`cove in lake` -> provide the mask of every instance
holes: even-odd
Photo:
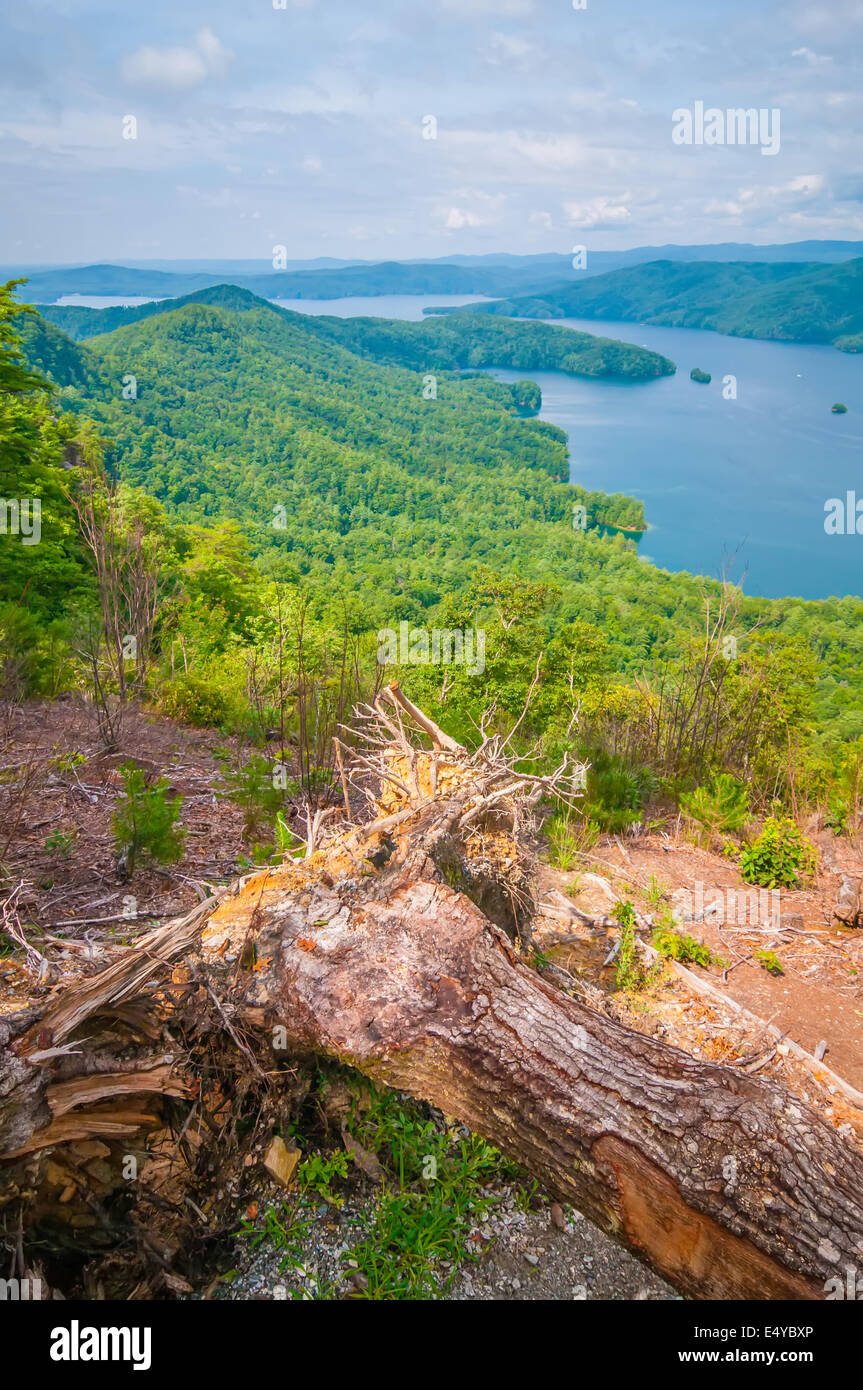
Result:
[[[745,592],[768,597],[795,596],[814,598],[863,593],[863,535],[826,535],[825,503],[854,489],[863,497],[863,356],[844,354],[833,348],[739,339],[708,332],[623,323],[563,319],[553,323],[638,344],[665,355],[677,364],[676,376],[631,384],[565,376],[556,372],[493,371],[499,380],[535,379],[543,390],[541,417],[563,428],[569,436],[572,481],[594,490],[628,493],[643,500],[650,528],[638,548],[643,557],[663,568],[717,576],[736,551],[733,578],[746,571]],[[723,399],[723,378],[730,374],[737,378],[737,400]],[[696,366],[713,376],[710,385],[692,383],[689,373]],[[848,415],[830,413],[836,400],[848,404]]]

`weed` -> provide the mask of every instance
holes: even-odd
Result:
[[[662,901],[667,897],[669,890],[669,885],[662,880],[658,879],[654,873],[651,873],[648,884],[647,893],[647,897],[650,904],[654,909],[659,907]]]
[[[617,990],[635,991],[643,987],[646,981],[646,974],[641,959],[635,934],[636,922],[634,910],[630,902],[618,901],[612,913],[621,926],[621,935],[615,970],[615,982]]]
[[[45,840],[44,849],[47,854],[66,859],[70,857],[77,835],[77,831],[63,832],[58,830],[51,833]]]
[[[759,949],[754,952],[754,957],[768,974],[775,975],[779,975],[783,974],[783,967],[780,961],[773,951],[768,949]]]

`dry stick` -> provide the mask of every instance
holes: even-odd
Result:
[[[396,705],[400,705],[437,745],[447,751],[455,753],[465,753],[465,748],[447,735],[440,727],[407,698],[401,690],[398,682],[391,682],[382,693],[388,695]]]
[[[351,810],[350,806],[347,781],[343,761],[340,741],[334,737],[333,742],[336,755],[343,795],[346,816],[349,821],[351,817]]]
[[[118,914],[106,917],[84,919],[80,918],[46,924],[52,928],[101,924],[107,924],[125,921],[132,923],[136,921],[161,920],[177,916],[176,910],[159,913],[146,911],[131,917],[124,914]]]

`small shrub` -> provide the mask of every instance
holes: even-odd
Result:
[[[265,832],[271,832],[278,812],[283,808],[286,791],[296,791],[296,783],[290,782],[285,789],[274,785],[274,763],[263,756],[256,756],[236,768],[224,767],[221,776],[226,795],[243,810],[243,836],[250,841]]]
[[[143,771],[132,764],[126,764],[121,770],[124,782],[124,797],[113,816],[113,836],[118,853],[125,861],[129,874],[133,874],[138,857],[143,853],[162,865],[176,862],[182,857],[185,833],[181,826],[177,824],[183,799],[177,795],[169,797],[170,786],[164,778],[149,786]]]
[[[63,755],[57,759],[56,764],[57,770],[63,774],[70,774],[78,767],[84,765],[87,761],[87,757],[81,752],[77,751]]]
[[[46,839],[44,847],[46,853],[64,859],[69,859],[76,839],[76,831],[64,832],[58,830],[51,833]]]
[[[655,929],[652,939],[653,946],[666,959],[672,959],[683,964],[694,963],[706,969],[714,962],[721,964],[708,947],[691,936],[675,931],[671,926],[663,924]]]
[[[600,751],[593,758],[588,777],[588,792],[584,808],[585,816],[595,822],[601,832],[612,834],[621,833],[640,820],[643,809],[649,797],[656,788],[656,778],[648,768],[641,766],[630,766],[619,756]]]
[[[783,968],[779,959],[772,950],[766,949],[759,949],[754,952],[754,957],[766,972],[772,975],[779,975],[783,974]]]
[[[744,786],[729,774],[723,773],[712,779],[710,785],[697,788],[691,793],[680,797],[680,809],[691,820],[702,826],[711,840],[722,834],[736,833],[742,829],[749,815],[748,799]]]
[[[788,817],[769,817],[760,836],[741,851],[741,874],[746,882],[770,889],[782,887],[790,889],[813,876],[816,866],[816,853],[813,846],[804,838],[796,824]]]
[[[837,796],[830,800],[824,819],[825,828],[829,829],[837,836],[848,836],[849,832],[848,822],[850,811],[850,807]]]
[[[226,695],[215,683],[190,675],[183,675],[172,680],[161,692],[160,701],[161,707],[168,716],[198,727],[222,726],[231,715],[231,703]]]

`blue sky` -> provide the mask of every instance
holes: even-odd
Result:
[[[0,230],[0,261],[7,264],[188,257],[270,258],[273,245],[285,245],[289,257],[402,258],[499,251],[568,251],[576,243],[599,249],[678,242],[863,238],[863,161],[861,155],[863,0],[686,4],[681,0],[589,0],[577,11],[570,0],[288,0],[152,1],[138,7],[100,0],[31,0],[0,17],[0,156],[4,194]],[[771,158],[754,146],[679,146],[671,140],[672,112],[695,104],[780,109],[781,149]],[[137,121],[137,139],[123,139],[123,118]],[[437,120],[437,139],[422,138],[427,115]]]

